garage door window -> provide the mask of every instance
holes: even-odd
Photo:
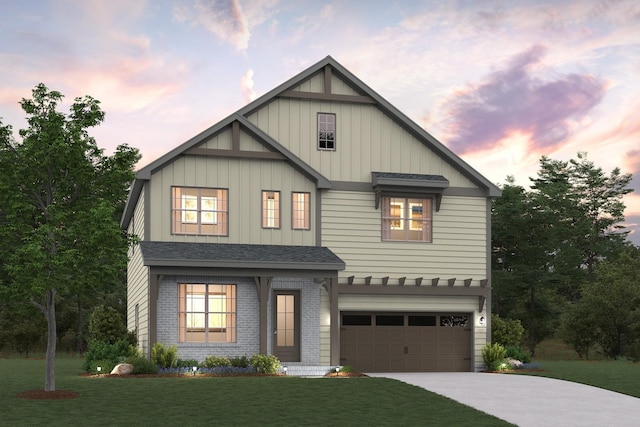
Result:
[[[408,326],[436,326],[436,315],[408,315]]]
[[[448,316],[440,316],[440,326],[445,327],[467,327],[469,323],[468,320],[468,316],[464,315],[450,315]]]
[[[376,326],[404,326],[404,315],[376,315]]]
[[[371,326],[372,322],[371,321],[372,315],[343,315],[342,320],[343,326]]]

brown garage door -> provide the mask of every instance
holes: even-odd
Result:
[[[417,372],[440,371],[471,371],[471,314],[427,313],[377,313],[341,312],[340,359],[342,365],[348,365],[361,372]]]

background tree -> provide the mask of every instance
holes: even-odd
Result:
[[[506,319],[519,319],[527,329],[529,351],[534,354],[535,346],[553,331],[557,310],[552,292],[549,288],[552,282],[551,277],[550,258],[548,251],[550,236],[547,217],[536,207],[533,195],[522,187],[514,184],[513,178],[508,178],[507,183],[502,189],[502,196],[494,201],[492,207],[492,222],[493,312]]]
[[[134,176],[133,167],[139,158],[138,151],[125,145],[120,145],[112,156],[105,156],[87,130],[101,123],[105,118],[98,101],[88,96],[76,98],[67,116],[57,111],[57,106],[63,97],[61,93],[49,90],[44,84],[38,84],[32,92],[32,99],[23,99],[20,103],[27,116],[28,127],[19,131],[22,142],[14,141],[11,127],[0,123],[0,208],[5,226],[0,230],[0,238],[11,245],[2,244],[1,255],[10,278],[9,288],[14,297],[26,298],[43,313],[47,321],[47,338],[45,391],[55,390],[54,362],[56,347],[56,300],[78,294],[85,295],[117,276],[126,265],[128,237],[121,234],[116,216],[115,208],[126,195],[126,189]]]
[[[514,184],[513,178],[507,178],[502,197],[495,200],[492,207],[493,305],[494,312],[506,318],[520,319],[529,336],[529,348],[533,355],[537,343],[557,330],[560,315],[568,305],[581,301],[584,283],[596,280],[595,270],[598,263],[615,256],[629,246],[621,223],[624,219],[624,204],[621,198],[632,190],[627,187],[631,179],[631,174],[623,174],[616,168],[608,175],[588,161],[586,153],[579,153],[578,158],[565,162],[542,157],[537,177],[531,179],[532,185],[530,190]],[[569,310],[574,314],[578,313],[578,307]]]
[[[596,339],[606,356],[614,359],[624,354],[628,344],[640,338],[640,248],[627,250],[615,259],[603,262],[595,268],[595,274],[596,280],[585,285],[584,296],[579,305],[582,311],[589,313],[589,317],[596,333]]]

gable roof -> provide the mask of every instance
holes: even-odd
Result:
[[[127,228],[145,181],[150,179],[152,173],[173,161],[187,151],[231,125],[234,121],[238,121],[242,127],[270,150],[282,154],[292,166],[314,181],[319,188],[331,188],[331,182],[314,169],[246,119],[248,115],[264,106],[279,96],[325,69],[338,76],[355,91],[368,99],[433,151],[477,185],[486,190],[487,197],[500,197],[501,190],[436,139],[424,129],[383,98],[329,55],[323,59],[270,91],[221,121],[200,133],[139,170],[128,197],[121,222],[121,228]]]

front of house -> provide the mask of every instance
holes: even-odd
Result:
[[[490,304],[490,203],[501,191],[329,56],[137,172],[120,225],[140,238],[140,244],[131,248],[128,270],[128,328],[137,331],[141,350],[147,355],[155,342],[178,346],[180,358],[201,360],[208,355],[241,356],[259,353],[273,354],[288,365],[326,366],[349,365],[360,371],[473,371],[481,368],[480,350],[488,340]]]

